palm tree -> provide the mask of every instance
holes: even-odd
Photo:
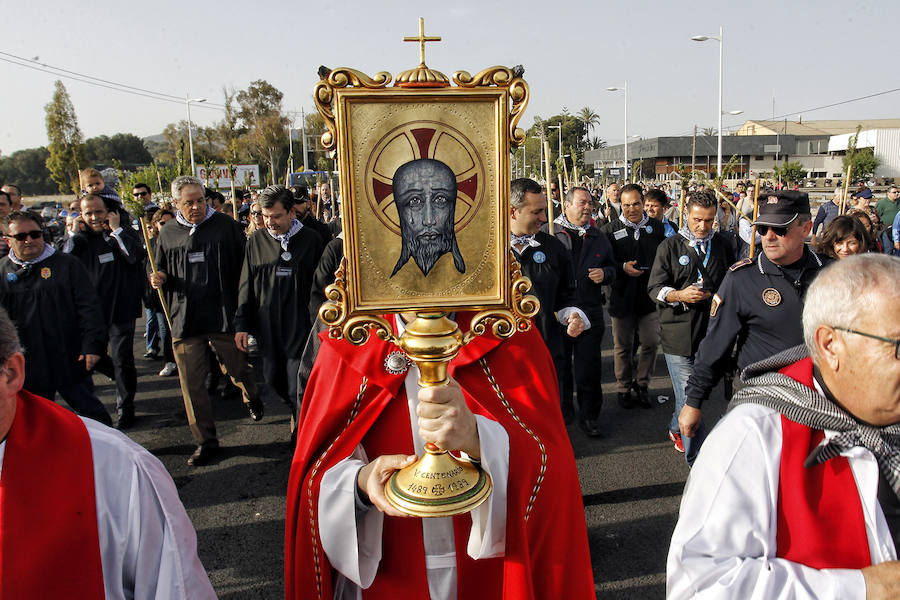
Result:
[[[599,115],[592,109],[588,107],[584,107],[578,111],[578,117],[584,124],[586,128],[586,135],[589,140],[589,135],[595,127],[599,125],[600,121]]]
[[[717,129],[713,127],[706,127],[701,130],[701,135],[706,136],[715,136],[717,133]]]

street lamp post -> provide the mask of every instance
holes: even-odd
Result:
[[[718,94],[718,136],[717,175],[721,175],[722,165],[722,120],[723,112],[722,108],[723,104],[723,64],[724,42],[724,34],[723,27],[720,26],[718,36],[712,35],[707,36],[705,35],[692,36],[692,41],[703,42],[712,39],[718,41],[720,45],[719,50],[719,71]]]
[[[607,88],[607,91],[615,92],[616,91],[623,91],[624,95],[624,169],[625,181],[628,182],[628,143],[627,120],[627,80],[620,86],[612,86]]]
[[[190,98],[189,93],[186,97],[186,103],[188,123],[189,142],[189,146],[191,161],[191,175],[196,177],[196,173],[192,138],[192,125],[190,111],[190,103],[201,103],[206,101],[206,98]]]

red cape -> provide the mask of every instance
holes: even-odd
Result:
[[[510,453],[505,557],[474,561],[466,555],[470,516],[455,517],[459,598],[505,598],[510,600],[554,598],[580,599],[595,598],[583,505],[573,453],[561,416],[555,373],[550,355],[536,330],[532,329],[502,342],[488,335],[479,337],[463,348],[449,370],[463,390],[470,409],[502,424],[509,435]],[[385,445],[372,455],[410,452],[412,444],[409,426],[391,436],[377,433],[379,416],[400,403],[391,401],[402,395],[405,375],[388,375],[383,359],[398,347],[373,337],[359,348],[343,340],[329,340],[325,334],[304,398],[300,420],[300,432],[290,474],[286,518],[285,579],[286,599],[332,599],[334,573],[322,549],[318,529],[318,490],[323,473],[350,454],[363,439]],[[373,586],[364,592],[364,598],[428,599],[421,526],[417,518],[384,518],[383,557]],[[503,405],[479,362],[484,357],[510,408]],[[359,393],[365,376],[367,382],[364,393]],[[460,323],[468,323],[468,316],[462,316]],[[357,396],[362,397],[354,415]]]

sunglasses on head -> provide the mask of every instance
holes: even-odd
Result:
[[[34,239],[38,239],[43,237],[43,232],[39,230],[34,230],[26,232],[21,232],[13,235],[7,234],[7,236],[21,242],[29,238]]]
[[[780,237],[784,237],[787,233],[790,227],[791,226],[780,226],[780,227],[765,225],[757,225],[757,232],[762,236],[766,236],[770,228],[776,236]]]

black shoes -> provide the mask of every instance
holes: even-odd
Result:
[[[637,402],[641,408],[648,409],[652,409],[652,404],[649,398],[648,394],[648,390],[647,386],[640,386],[634,382],[633,388],[637,393]]]
[[[617,395],[617,401],[621,408],[629,410],[635,408],[635,403],[630,390],[626,392],[619,392]]]
[[[128,429],[134,426],[136,420],[133,411],[125,411],[120,413],[119,413],[115,428],[119,430],[123,430]]]
[[[202,466],[207,464],[219,453],[219,445],[217,441],[212,441],[199,445],[187,461],[188,466]]]
[[[583,433],[589,437],[596,438],[601,437],[603,433],[596,420],[585,419],[579,418],[578,424]]]
[[[247,404],[248,408],[249,414],[252,420],[256,422],[261,421],[264,415],[264,406],[262,401],[258,398],[252,400]]]
[[[150,360],[156,360],[160,359],[160,357],[157,351],[152,349],[150,350],[149,350],[143,354],[143,358]]]

